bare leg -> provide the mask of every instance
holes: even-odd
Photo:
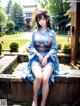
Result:
[[[43,77],[42,90],[42,99],[41,106],[45,106],[47,97],[48,95],[49,90],[49,86],[48,82],[51,75],[53,71],[53,69],[51,65],[49,64],[45,66],[44,69],[43,73]]]
[[[38,93],[38,91],[40,87],[42,80],[42,74],[41,67],[38,65],[33,65],[32,70],[33,74],[34,72],[35,78],[35,79],[33,87],[34,94],[33,97],[33,101],[32,106],[37,106]]]

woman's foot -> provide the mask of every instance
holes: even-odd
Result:
[[[41,106],[46,106],[46,104],[45,103],[41,103]]]
[[[42,106],[46,106],[45,103],[44,105],[40,105]]]
[[[32,106],[37,106],[37,104],[33,99]]]

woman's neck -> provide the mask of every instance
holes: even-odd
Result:
[[[47,30],[47,28],[42,28],[40,29],[41,33],[45,33]]]
[[[42,27],[41,30],[47,30],[47,27]]]

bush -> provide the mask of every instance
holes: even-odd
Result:
[[[0,56],[2,53],[2,44],[0,42]]]
[[[6,25],[7,29],[8,32],[12,32],[13,31],[15,27],[15,23],[12,21],[8,21]]]
[[[0,32],[0,36],[1,38],[4,34],[5,36],[5,32]]]
[[[71,49],[70,45],[66,44],[63,46],[63,51],[62,49],[63,53],[68,54],[72,53],[71,52]]]
[[[62,45],[59,43],[57,44],[58,50],[60,50]]]
[[[20,28],[19,31],[20,32],[24,32],[24,29]]]
[[[19,46],[17,42],[13,42],[11,43],[10,44],[10,52],[18,52],[18,48]]]
[[[3,35],[2,31],[1,33],[0,31],[0,37],[4,36]]]

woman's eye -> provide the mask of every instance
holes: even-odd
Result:
[[[47,19],[42,19],[45,20]]]

